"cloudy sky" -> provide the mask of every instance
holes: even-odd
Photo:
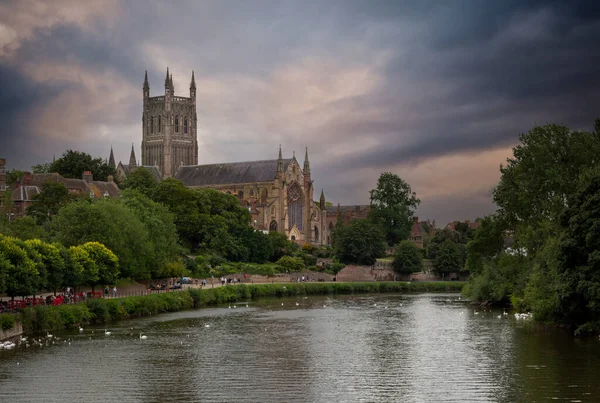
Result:
[[[164,94],[164,78],[167,65],[173,74],[176,94],[187,96],[192,69],[196,75],[200,164],[276,158],[279,143],[288,158],[294,150],[300,158],[308,145],[315,188],[324,188],[328,200],[345,204],[368,203],[368,191],[375,186],[380,172],[391,171],[406,179],[422,200],[418,215],[441,223],[456,219],[473,219],[495,210],[490,195],[499,177],[498,166],[508,157],[520,134],[536,124],[562,123],[574,129],[591,130],[594,118],[600,115],[600,6],[595,1],[432,1],[424,0],[366,1],[244,1],[52,0],[0,0],[0,156],[7,156],[9,168],[27,169],[32,164],[49,161],[69,147],[107,158],[112,143],[117,159],[127,161],[132,142],[140,158],[143,75],[147,69],[152,96]]]

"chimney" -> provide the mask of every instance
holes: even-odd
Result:
[[[29,172],[24,172],[23,177],[23,185],[26,186],[31,186],[32,184],[32,174]]]
[[[112,175],[108,175],[108,182],[110,183],[114,182],[114,176]]]
[[[93,181],[93,175],[91,171],[84,171],[82,177],[82,179],[89,183]]]

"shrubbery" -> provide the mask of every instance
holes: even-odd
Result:
[[[4,330],[8,330],[14,328],[15,324],[15,319],[14,315],[10,314],[0,314],[0,329]]]

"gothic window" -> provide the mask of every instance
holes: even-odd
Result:
[[[269,226],[269,231],[277,231],[277,224],[276,220],[272,220]]]
[[[188,132],[188,120],[186,117],[184,120],[184,134],[187,134]]]
[[[302,200],[302,193],[300,188],[297,183],[293,183],[288,190],[288,225],[290,229],[295,225],[300,230],[302,230],[302,209],[303,205]]]
[[[162,118],[160,115],[158,118],[158,133],[161,133],[162,123]]]
[[[243,199],[244,195],[244,192],[240,190],[238,193],[238,197],[241,199]]]
[[[154,133],[154,120],[151,116],[150,121],[150,132],[153,133]]]
[[[177,115],[175,118],[175,132],[178,133],[179,133],[179,118]]]
[[[319,240],[319,231],[316,225],[314,228],[314,238],[317,243]]]

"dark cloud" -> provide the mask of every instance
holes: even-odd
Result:
[[[325,187],[328,198],[345,203],[365,203],[380,171],[403,172],[452,155],[482,155],[491,150],[507,149],[531,126],[555,121],[576,129],[589,129],[598,113],[600,51],[600,3],[589,1],[389,1],[314,1],[242,1],[120,2],[112,11],[82,18],[77,14],[35,23],[10,54],[0,52],[0,122],[0,153],[9,156],[9,162],[23,168],[74,147],[104,157],[113,143],[117,159],[127,160],[132,141],[139,151],[142,82],[144,70],[148,70],[152,95],[162,93],[166,64],[172,68],[177,92],[186,94],[190,71],[195,70],[199,85],[198,108],[202,163],[271,158],[281,142],[287,155],[308,145],[317,187]],[[481,183],[467,197],[463,191],[431,193],[430,183],[419,214],[446,220],[479,216],[493,210],[489,190],[495,183]],[[503,160],[484,160],[488,173]],[[425,188],[422,183],[411,183],[415,189]]]

